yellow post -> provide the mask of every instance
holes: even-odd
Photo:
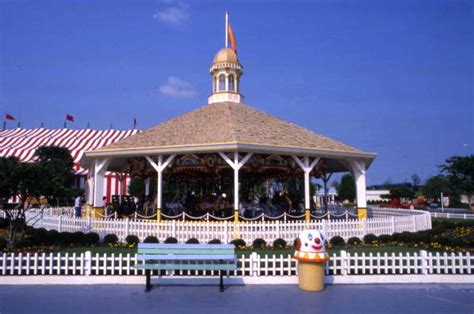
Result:
[[[94,207],[93,210],[94,212],[92,218],[103,218],[104,209],[101,207]]]
[[[359,220],[364,220],[368,218],[367,209],[368,208],[358,208],[357,211],[357,216]]]
[[[239,237],[239,230],[238,226],[239,220],[239,212],[238,210],[234,210],[234,239],[238,239]]]
[[[310,213],[310,209],[306,209],[305,212],[305,220],[308,224],[310,221],[310,217],[311,219]]]
[[[157,216],[157,222],[160,223],[161,221],[161,210],[159,207],[157,210],[157,214],[156,212]]]

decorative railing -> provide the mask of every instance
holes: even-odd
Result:
[[[467,253],[434,253],[421,250],[419,253],[391,254],[385,253],[351,254],[343,250],[338,254],[331,254],[329,262],[325,266],[326,275],[344,276],[349,275],[412,275],[473,274],[474,257]],[[88,275],[101,276],[144,275],[144,270],[136,270],[137,258],[136,254],[93,254],[88,251],[80,254],[74,253],[3,253],[0,257],[0,274],[4,276],[21,275]],[[238,270],[226,273],[232,276],[297,276],[297,261],[292,259],[291,255],[260,255],[253,253],[247,256],[243,255],[238,257]],[[168,276],[185,276],[202,275],[202,271],[167,271]],[[218,275],[211,271],[207,275]]]
[[[102,238],[107,234],[116,234],[121,242],[129,235],[137,235],[141,241],[148,236],[155,236],[162,242],[168,237],[174,237],[180,242],[184,242],[191,238],[197,238],[202,244],[214,239],[219,239],[226,244],[236,238],[242,239],[249,244],[257,238],[261,238],[268,242],[273,241],[278,238],[282,238],[290,243],[305,229],[309,228],[321,230],[330,238],[337,235],[347,239],[351,237],[362,237],[367,234],[379,235],[407,231],[414,232],[431,228],[431,217],[429,212],[398,209],[389,211],[373,209],[374,218],[362,220],[355,219],[339,220],[324,219],[307,222],[298,220],[292,221],[240,221],[236,223],[232,221],[190,221],[166,220],[159,222],[155,220],[129,219],[110,219],[82,218],[71,217],[62,215],[58,216],[42,213],[41,217],[35,219],[31,225],[48,229],[71,232],[96,232]],[[28,215],[38,215],[38,212],[28,211]]]

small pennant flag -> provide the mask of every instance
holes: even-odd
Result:
[[[74,122],[74,117],[72,115],[68,114],[66,114],[66,119],[65,117],[66,121]]]
[[[237,45],[235,36],[231,27],[230,22],[228,25],[228,33],[229,39],[232,49],[236,54],[237,52]]]
[[[8,120],[16,120],[14,116],[9,114],[5,114],[5,119]]]

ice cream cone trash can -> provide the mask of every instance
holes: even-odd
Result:
[[[325,289],[324,275],[325,263],[330,259],[326,251],[325,238],[323,234],[316,230],[304,230],[299,236],[296,242],[296,247],[294,257],[298,262],[298,278],[299,286],[302,290],[309,291],[321,291]]]

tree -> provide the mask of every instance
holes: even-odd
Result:
[[[469,156],[455,156],[451,157],[446,160],[445,164],[439,166],[441,174],[445,175],[449,183],[452,190],[452,194],[457,195],[458,197],[451,200],[456,203],[459,203],[459,196],[462,194],[468,195],[469,202],[474,194],[474,155]]]
[[[142,198],[145,194],[145,183],[143,178],[139,176],[137,176],[132,178],[129,184],[128,188],[129,194],[135,197]]]
[[[342,177],[340,182],[336,187],[338,194],[337,199],[340,201],[348,200],[352,203],[355,199],[356,195],[356,190],[355,183],[351,175],[347,174]]]
[[[391,188],[390,187],[390,192],[391,193],[382,195],[380,196],[384,198],[395,199],[400,199],[405,198],[409,199],[414,198],[415,194],[415,192],[411,187],[403,186],[395,186]]]
[[[67,149],[56,147],[39,147],[35,154],[35,161],[31,163],[22,163],[16,158],[0,158],[0,196],[2,200],[2,208],[9,222],[9,234],[8,238],[9,244],[11,247],[16,240],[19,233],[22,239],[25,224],[27,224],[26,217],[26,213],[30,208],[29,203],[31,199],[46,196],[50,199],[61,197],[69,197],[72,190],[71,186],[73,175],[73,161]],[[14,208],[7,205],[9,199],[16,196],[19,200],[18,205]]]
[[[442,193],[446,196],[451,196],[452,194],[452,190],[450,189],[450,185],[448,180],[445,176],[437,175],[439,176],[434,176],[428,179],[422,189],[422,192],[426,197],[435,199],[439,198],[441,193]]]
[[[413,187],[416,192],[418,186],[420,185],[421,181],[420,177],[415,173],[411,176],[411,178],[413,183]]]
[[[37,164],[40,170],[42,178],[41,193],[42,195],[47,197],[49,201],[56,199],[63,199],[74,196],[72,186],[74,175],[73,167],[74,163],[69,151],[66,148],[50,146],[52,147],[43,146],[38,148],[35,153],[37,160]]]

